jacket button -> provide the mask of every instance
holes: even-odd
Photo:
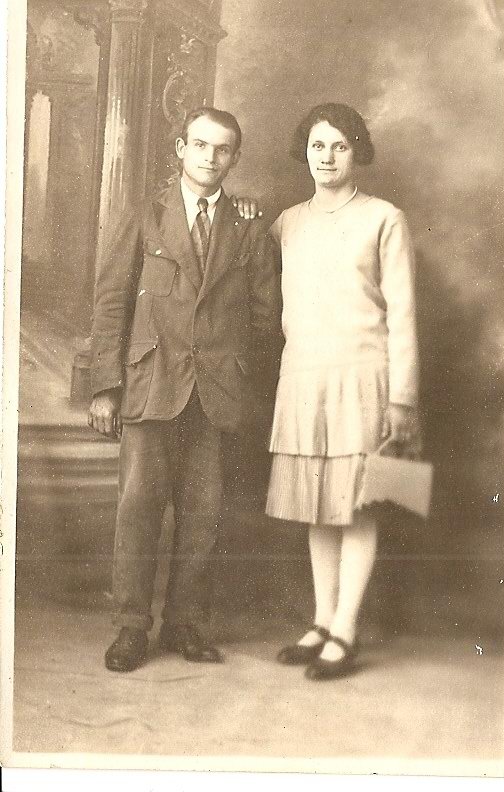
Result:
[[[155,254],[156,255],[158,256],[161,255],[162,251],[161,249],[156,249]]]
[[[198,346],[193,344],[192,349],[193,354],[198,354],[199,352],[200,351]]]

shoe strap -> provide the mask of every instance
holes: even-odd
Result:
[[[330,636],[329,630],[321,626],[314,624],[311,629],[319,634],[324,640],[325,641],[329,640]]]
[[[356,646],[356,641],[352,645],[347,642],[343,639],[333,635],[329,634],[327,641],[333,643],[338,646],[344,651],[345,655],[351,655],[355,652]]]

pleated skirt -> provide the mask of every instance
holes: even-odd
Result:
[[[281,454],[273,454],[266,509],[268,515],[280,519],[308,523],[314,525],[350,525],[353,521],[354,511],[359,508],[358,500],[363,478],[365,454],[357,454],[334,457],[324,457]]]

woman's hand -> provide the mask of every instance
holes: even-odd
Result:
[[[400,447],[402,454],[409,456],[418,456],[421,451],[421,440],[418,414],[416,409],[409,406],[391,403],[386,410],[382,435],[383,440],[388,439],[393,443]]]
[[[239,197],[232,195],[230,199],[242,218],[253,220],[257,217],[262,217],[262,212],[259,208],[256,200],[249,197]]]

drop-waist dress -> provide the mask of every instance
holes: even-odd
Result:
[[[385,411],[389,403],[415,406],[417,399],[417,347],[414,288],[414,253],[404,214],[390,203],[358,192],[334,213],[318,209],[315,198],[290,208],[282,213],[270,230],[281,246],[282,260],[283,331],[286,339],[281,365],[270,444],[273,460],[266,510],[269,516],[313,524],[347,525],[352,522],[354,510],[359,507],[358,498],[365,456],[376,450],[381,441]]]

